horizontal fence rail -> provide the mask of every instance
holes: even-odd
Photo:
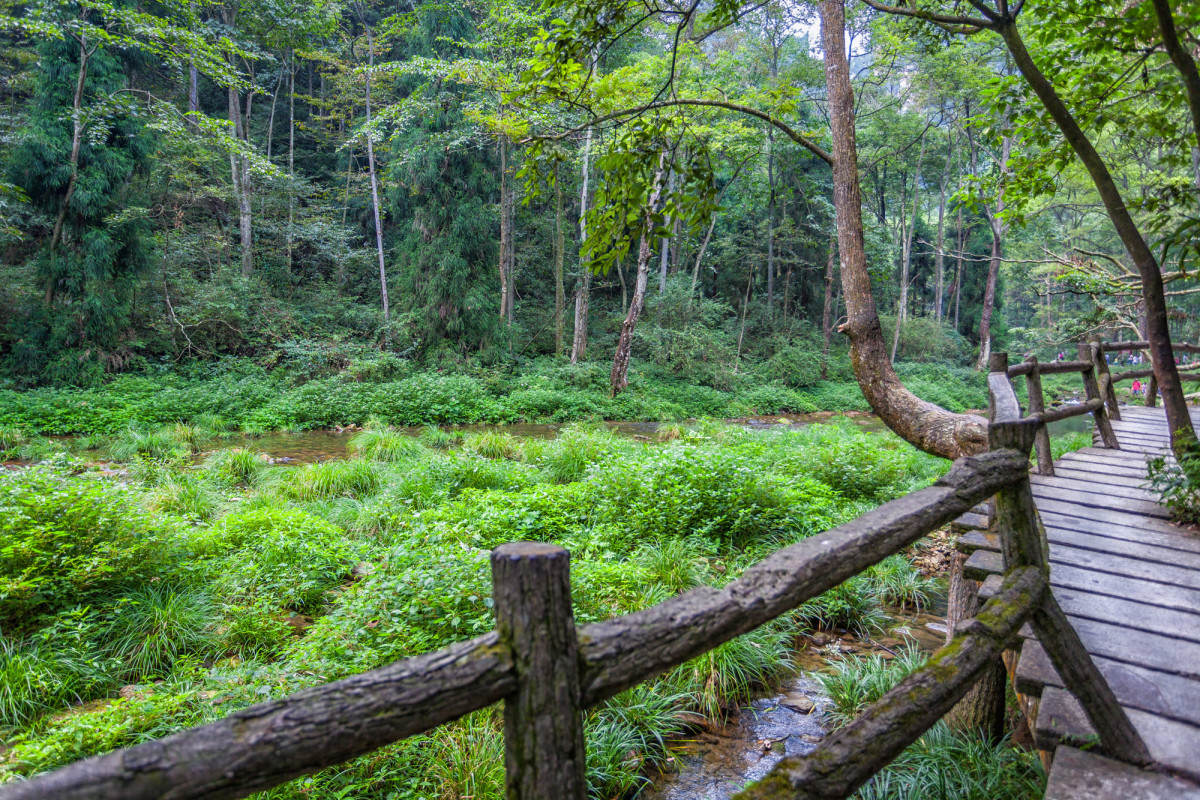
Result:
[[[939,720],[967,691],[1028,620],[1068,689],[1077,697],[1099,737],[1101,750],[1134,763],[1148,763],[1148,752],[1050,592],[1047,543],[1029,484],[1029,450],[1036,448],[1039,470],[1053,473],[1046,423],[1091,412],[1104,445],[1118,447],[1107,417],[1119,414],[1100,341],[1079,345],[1079,360],[1040,364],[1034,357],[1010,367],[1006,353],[992,354],[989,376],[989,451],[959,460],[934,485],[889,502],[843,525],[774,552],[722,588],[700,587],[644,610],[602,622],[576,627],[571,610],[568,552],[556,546],[528,541],[503,545],[492,552],[493,596],[498,629],[474,639],[241,710],[217,721],[150,742],[71,764],[57,771],[0,787],[0,800],[175,800],[239,798],[351,759],[498,702],[504,703],[506,793],[510,800],[583,800],[587,792],[581,712],[787,613],[994,497],[994,528],[999,537],[1006,573],[1001,590],[973,618],[956,625],[953,638],[921,668],[802,758],[784,758],[764,780],[739,795],[745,798],[827,798],[848,796]],[[1045,410],[1040,375],[1080,373],[1088,399],[1078,405]],[[1025,376],[1030,407],[1024,416],[1010,378]]]

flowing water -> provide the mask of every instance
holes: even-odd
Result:
[[[331,430],[326,429],[297,432],[275,432],[258,436],[235,436],[223,439],[219,447],[245,446],[265,454],[278,463],[308,463],[348,458],[347,444],[357,430]],[[809,414],[788,414],[727,420],[728,424],[739,425],[754,429],[766,429],[800,427],[817,422],[826,422],[835,417],[846,418],[865,430],[883,430],[882,423],[871,414],[837,414],[821,412]],[[565,424],[544,424],[514,423],[502,425],[464,425],[442,426],[445,431],[467,432],[500,431],[518,438],[553,439]],[[661,423],[617,421],[603,423],[617,433],[634,438],[653,438]],[[397,429],[414,437],[421,435],[422,427],[404,427]]]

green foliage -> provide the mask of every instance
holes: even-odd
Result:
[[[1190,524],[1200,523],[1200,446],[1193,440],[1186,443],[1177,460],[1170,460],[1164,456],[1158,456],[1147,459],[1147,479],[1150,489],[1158,495],[1162,504],[1166,506],[1177,520]]]
[[[230,602],[246,606],[260,600],[280,609],[286,608],[300,611],[318,610],[325,605],[327,592],[336,586],[348,575],[356,560],[357,549],[336,526],[305,512],[291,509],[261,509],[227,515],[211,532],[208,538],[197,543],[203,550],[224,557],[217,571],[216,584],[218,592]]]
[[[6,626],[28,624],[30,616],[86,601],[120,584],[153,576],[171,559],[172,537],[163,523],[139,509],[129,493],[102,479],[77,477],[49,468],[33,468],[19,472],[0,473],[0,622]]]
[[[226,486],[254,486],[262,475],[266,466],[260,455],[250,448],[232,448],[217,450],[204,461],[205,473],[219,485]]]

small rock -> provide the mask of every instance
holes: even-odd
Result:
[[[293,634],[298,635],[303,635],[307,628],[313,624],[313,619],[307,615],[295,614],[284,619],[284,622],[289,625],[292,629]]]
[[[816,744],[823,741],[824,737],[820,735],[808,734],[802,734],[800,737],[801,741],[810,744]]]
[[[141,687],[137,685],[127,685],[120,688],[118,692],[120,697],[129,700],[134,700],[139,699],[144,696],[145,690]]]
[[[375,565],[367,562],[360,562],[355,565],[351,571],[352,576],[357,579],[372,575],[376,570]]]
[[[944,635],[948,633],[948,629],[946,625],[934,622],[926,622],[925,627],[929,630]]]
[[[815,704],[813,700],[804,694],[796,692],[785,695],[780,702],[781,706],[801,714],[809,714],[814,710]]]

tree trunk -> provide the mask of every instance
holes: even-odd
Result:
[[[665,291],[669,265],[670,261],[670,247],[671,239],[663,236],[660,240],[661,252],[660,259],[659,290],[660,294]],[[668,179],[668,194],[674,191],[676,176],[675,171],[670,171]],[[672,219],[665,227],[669,228],[673,226],[674,222]]]
[[[910,281],[911,255],[919,205],[920,174],[927,141],[926,135],[922,135],[920,152],[914,176],[914,188],[911,220],[906,230],[904,215],[905,211],[902,207],[901,225],[902,243],[902,263],[899,299],[890,362],[895,362],[897,354],[902,324],[907,315],[909,285]]]
[[[570,361],[573,364],[586,357],[589,296],[591,273],[581,260],[580,266],[581,272],[575,294],[575,306],[572,347]],[[588,204],[590,153],[593,135],[593,129],[590,125],[586,131],[582,167],[582,187],[581,191],[579,221],[580,250],[581,256],[587,238],[586,215]]]
[[[622,325],[610,377],[611,390],[614,397],[628,386],[627,374],[631,356],[632,336],[642,310],[648,281],[648,269],[651,256],[650,237],[653,233],[650,220],[662,192],[663,175],[665,168],[665,150],[660,156],[659,165],[654,178],[653,187],[647,202],[644,217],[645,228],[640,238],[638,255],[637,272],[633,297]]]
[[[564,257],[565,241],[563,223],[563,196],[558,166],[556,162],[554,171],[555,179],[555,232],[554,255],[555,289],[555,354],[561,356],[564,349],[564,341],[565,293],[563,272],[564,268]]]
[[[1008,172],[1007,164],[1011,149],[1012,138],[1005,135],[1002,140],[1000,172],[1001,182],[997,196],[995,210],[988,215],[993,237],[979,330],[980,354],[976,367],[980,370],[987,369],[991,351],[991,322],[994,310],[999,271],[1003,260],[1003,239],[1006,227],[1001,216],[1005,208],[1004,195],[1005,190],[1004,177]]]
[[[825,275],[825,283],[822,322],[822,333],[823,341],[820,380],[826,380],[827,376],[828,357],[831,343],[832,325],[832,307],[836,237],[831,237],[829,244]]]
[[[963,216],[961,205],[957,212],[956,241],[957,245],[955,278],[952,286],[954,298],[954,330],[958,333],[960,320],[960,300],[962,271],[964,266],[964,250],[966,243],[966,238],[963,227]]]
[[[1007,675],[1003,661],[997,657],[987,668],[978,681],[945,718],[948,726],[961,731],[977,731],[991,742],[998,742],[1004,737],[1006,683]],[[963,553],[954,552],[951,563],[949,582],[949,597],[947,623],[947,644],[953,638],[957,624],[977,613],[979,605],[977,594],[978,588],[974,581],[964,578],[962,572],[966,557]]]
[[[774,302],[774,281],[775,267],[774,234],[775,204],[774,167],[773,134],[774,126],[767,125],[767,154],[768,188],[769,192],[767,214],[767,295],[768,315],[773,314]]]
[[[502,325],[507,323],[508,301],[510,288],[509,284],[508,243],[511,233],[508,228],[509,222],[509,217],[507,213],[507,201],[509,189],[508,157],[507,136],[501,135],[499,141],[500,169],[500,237],[499,248],[500,306],[499,312]]]
[[[1182,389],[1171,342],[1162,278],[1158,262],[1134,222],[1116,184],[1105,163],[1049,81],[1040,71],[1027,50],[1014,21],[999,25],[999,30],[1018,68],[1036,93],[1091,176],[1111,220],[1140,275],[1147,316],[1147,330],[1157,385],[1162,394],[1174,452],[1181,457],[1187,445],[1197,440]]]
[[[80,35],[77,39],[79,47],[79,63],[75,88],[73,95],[72,116],[73,123],[72,144],[69,162],[70,175],[53,230],[48,250],[52,258],[62,239],[67,213],[77,186],[78,176],[78,165],[84,127],[82,111],[83,98],[90,57],[96,48],[88,50],[86,37]],[[53,302],[55,287],[55,277],[51,275],[46,289],[45,300],[48,305]],[[81,13],[81,19],[86,22],[91,12],[86,10]]]
[[[288,200],[288,224],[286,240],[286,261],[290,273],[292,266],[294,231],[295,192],[294,183],[294,162],[295,118],[294,110],[295,86],[295,67],[294,60],[295,54],[293,50],[289,57],[290,70],[289,83],[289,129],[288,152],[288,175],[289,179]]]
[[[844,301],[848,320],[840,329],[851,337],[851,363],[866,400],[889,428],[921,450],[949,458],[980,452],[986,447],[986,421],[977,416],[954,414],[916,397],[904,387],[889,362],[866,263],[857,162],[854,105],[844,34],[844,9],[842,0],[823,0],[819,3],[833,146],[833,182]]]
[[[946,196],[947,185],[950,177],[952,152],[947,152],[942,178],[940,183],[939,192],[938,220],[936,238],[935,273],[935,296],[934,301],[935,319],[939,322],[943,320],[944,292],[944,243]],[[949,151],[953,149],[953,139],[949,138]]]
[[[371,187],[373,215],[381,294],[381,300],[385,326],[384,339],[385,346],[390,344],[390,311],[381,222],[378,185],[373,152],[373,137],[370,127],[372,118],[371,105],[371,72],[373,68],[373,30],[367,26],[369,68],[366,73],[365,88],[365,107],[367,130],[366,143],[369,178]]]

